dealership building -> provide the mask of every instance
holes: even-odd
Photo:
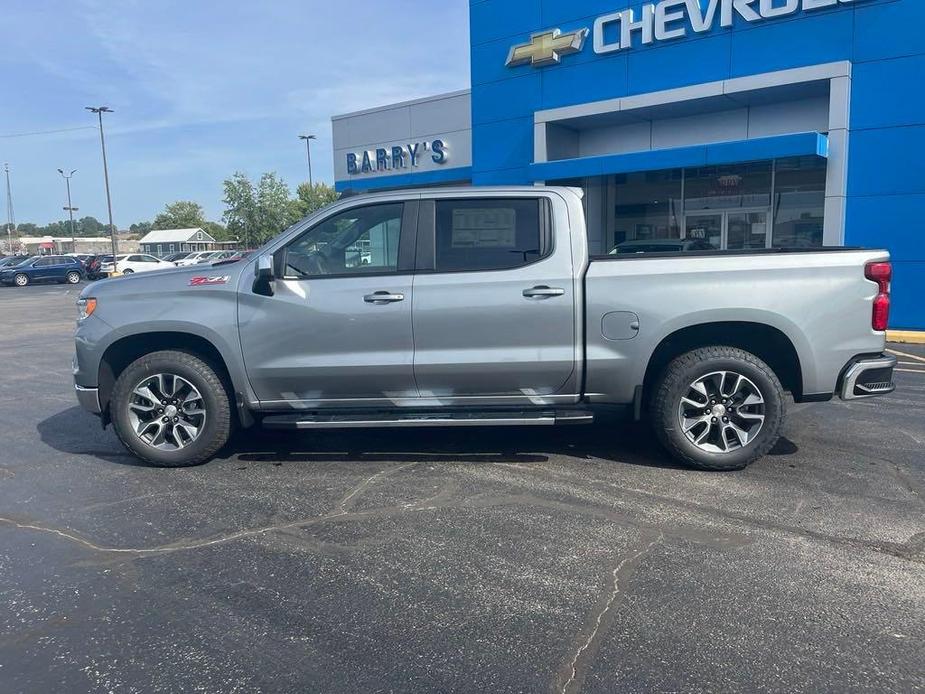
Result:
[[[592,254],[605,254],[624,243],[638,247],[743,249],[836,246],[886,247],[894,259],[893,327],[925,330],[925,0],[471,0],[471,89],[333,117],[336,189],[362,191],[441,185],[553,184],[582,187]]]

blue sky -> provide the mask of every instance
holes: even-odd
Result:
[[[92,0],[5,0],[3,4],[4,42],[0,57],[0,161],[11,165],[16,222],[46,223],[64,217],[65,190],[56,168],[79,169],[71,183],[77,214],[106,218],[98,134],[95,129],[22,137],[8,135],[94,125],[93,117],[83,106],[106,104],[115,110],[105,120],[115,222],[120,227],[153,218],[166,202],[187,198],[201,203],[212,220],[221,218],[222,180],[239,169],[254,177],[265,171],[276,171],[293,187],[308,177],[305,150],[297,134],[315,132],[320,140],[313,144],[314,178],[332,183],[331,115],[469,86],[467,0]],[[6,219],[5,196],[0,195],[0,223]]]

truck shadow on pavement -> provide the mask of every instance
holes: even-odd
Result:
[[[576,460],[597,460],[652,468],[687,469],[673,461],[660,447],[648,427],[643,424],[607,419],[593,425],[554,427],[506,427],[322,430],[310,432],[280,432],[256,428],[236,433],[217,457],[249,463],[405,462],[502,463],[542,463],[558,457]],[[147,466],[124,449],[111,429],[103,430],[96,419],[78,407],[72,407],[41,421],[36,427],[43,443],[67,455],[84,455],[125,466]],[[769,455],[784,456],[797,453],[797,446],[784,437]]]

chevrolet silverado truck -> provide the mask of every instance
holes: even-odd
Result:
[[[207,461],[225,445],[234,429],[256,425],[286,429],[564,425],[588,424],[602,411],[619,409],[650,424],[669,454],[689,465],[710,470],[740,469],[769,452],[779,438],[787,403],[865,398],[892,392],[895,358],[884,353],[890,298],[891,265],[886,251],[842,248],[616,254],[590,257],[581,191],[569,188],[443,188],[348,197],[302,220],[246,259],[100,281],[85,288],[80,297],[74,375],[79,403],[111,425],[124,445],[140,459],[161,467],[189,466]]]

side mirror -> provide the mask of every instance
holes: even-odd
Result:
[[[269,255],[264,255],[259,257],[255,266],[255,278],[263,280],[270,280],[274,279],[274,265],[273,256]]]
[[[274,270],[274,259],[272,255],[263,255],[258,257],[255,267],[255,280],[253,286],[254,293],[266,296],[273,296],[274,292],[272,284],[275,275]]]

